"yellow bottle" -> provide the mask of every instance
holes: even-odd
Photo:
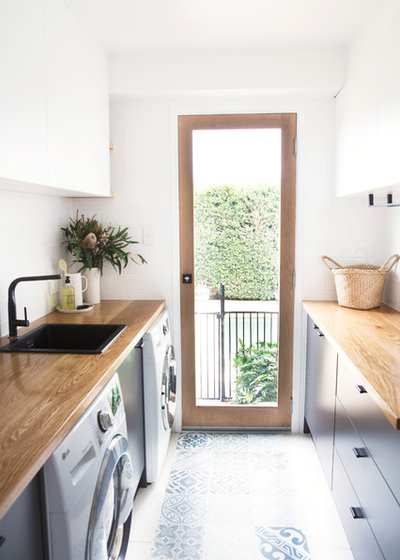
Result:
[[[65,282],[65,287],[62,288],[61,293],[61,308],[65,310],[75,310],[75,299],[74,288],[70,284],[70,277],[66,275]]]

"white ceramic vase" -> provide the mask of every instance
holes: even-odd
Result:
[[[94,268],[86,270],[83,274],[87,280],[87,288],[84,294],[84,302],[90,304],[95,304],[100,303],[100,273],[98,268],[94,267]]]

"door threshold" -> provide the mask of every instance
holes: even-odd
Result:
[[[291,427],[248,427],[226,426],[183,426],[181,431],[218,431],[241,432],[250,432],[273,433],[286,433],[291,432]]]

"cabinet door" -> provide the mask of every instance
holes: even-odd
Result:
[[[133,467],[135,488],[137,487],[141,478],[145,466],[144,443],[144,419],[143,396],[142,346],[139,346],[134,348],[124,362],[119,366],[118,370],[122,391],[126,415],[128,434],[128,440]]]
[[[307,356],[306,399],[305,406],[305,417],[315,443],[318,454],[329,485],[331,487],[332,473],[334,423],[337,355],[321,331],[314,324],[308,317]]]
[[[400,67],[399,63],[400,41],[400,21],[398,21],[380,44],[378,52],[379,68],[378,74],[379,94],[378,119],[378,170],[380,182],[384,186],[390,186],[400,183],[400,162],[398,152],[398,145],[400,122]]]
[[[368,522],[383,553],[386,560],[398,560],[399,556],[398,543],[398,528],[400,524],[400,508],[384,478],[374,462],[374,458],[348,418],[345,410],[339,400],[337,400],[336,409],[335,440],[335,449],[341,460],[361,505],[364,515]]]
[[[347,475],[340,458],[335,452],[334,461],[333,478],[332,491],[336,506],[338,511],[355,560],[383,560],[383,556],[366,519],[363,515],[363,511]]]
[[[0,558],[3,560],[20,560],[24,559],[35,560],[42,560],[48,556],[44,554],[44,545],[42,537],[44,533],[41,505],[41,496],[39,479],[40,475],[37,475],[29,484],[6,514],[0,521]]]
[[[44,0],[45,39],[46,45],[45,54],[47,78],[47,107],[49,170],[50,184],[59,188],[74,189],[90,194],[110,195],[109,176],[108,90],[106,57],[97,44],[62,0]]]
[[[336,121],[335,126],[335,173],[336,195],[343,195],[370,190],[378,186],[377,175],[377,105],[378,101],[377,79],[377,54],[373,53],[368,59],[368,61],[346,85],[338,95],[335,102]]]
[[[42,0],[20,0],[16,2],[6,1],[0,3],[0,72],[1,76],[0,97],[0,186],[6,179],[46,184],[47,165],[46,144],[45,70],[42,12]]]
[[[354,368],[350,368],[343,359],[339,356],[338,372],[337,395],[351,421],[363,440],[375,462],[386,481],[397,501],[400,505],[400,479],[399,475],[400,453],[400,431],[393,427],[375,403],[371,395],[372,389],[358,371]]]

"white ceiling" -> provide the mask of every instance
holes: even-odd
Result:
[[[108,53],[165,49],[258,49],[276,47],[347,47],[370,19],[375,17],[385,0],[65,0],[93,32]]]

